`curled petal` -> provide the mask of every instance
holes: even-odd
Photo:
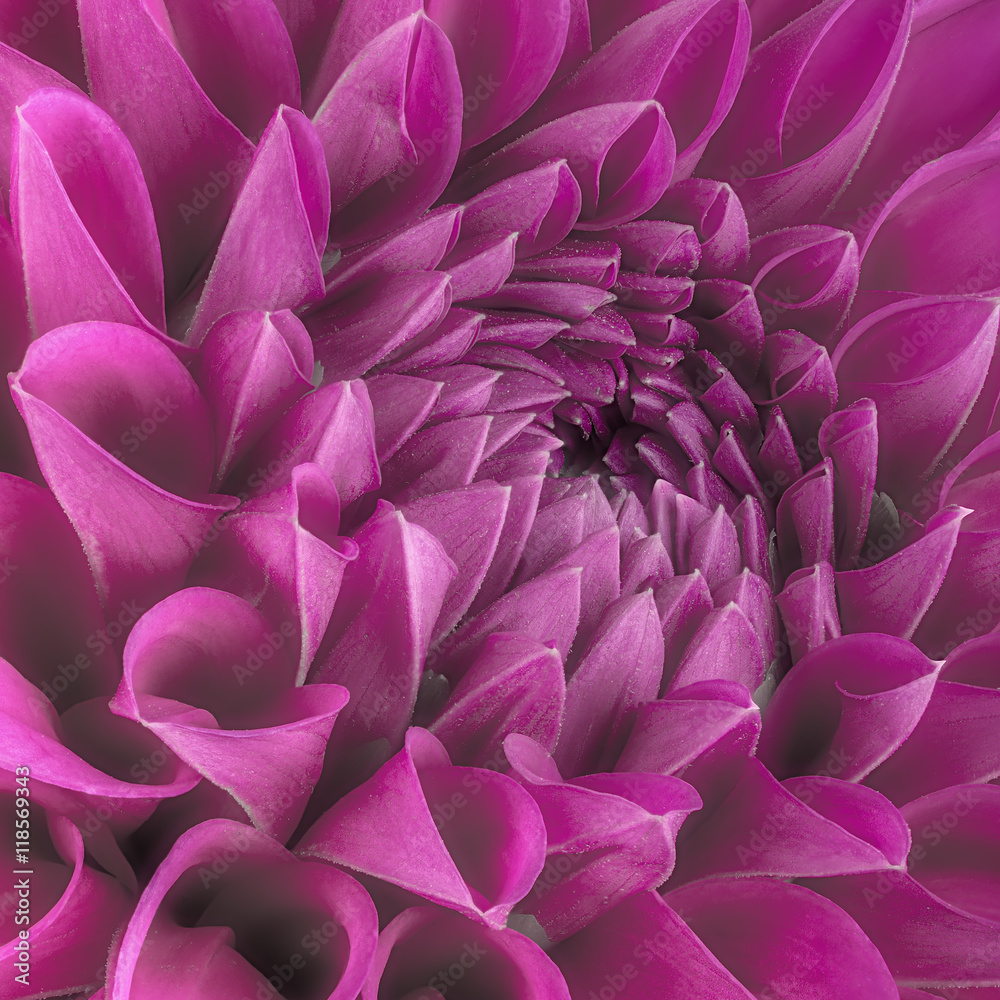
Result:
[[[0,590],[0,654],[62,709],[86,698],[111,693],[116,684],[119,666],[98,599],[96,586],[80,542],[52,494],[38,485],[0,473],[0,560],[15,580],[11,587]],[[129,626],[139,614],[130,609],[124,619]]]
[[[783,877],[817,877],[902,868],[910,847],[910,831],[903,817],[887,799],[871,789],[828,777],[794,778],[780,784],[760,762],[752,758],[729,796],[704,822],[691,831],[682,848],[672,884],[679,884],[715,874],[762,875]]]
[[[95,576],[102,603],[111,610],[130,597],[146,606],[177,587],[213,522],[237,500],[205,493],[211,480],[214,452],[209,411],[191,376],[168,348],[141,330],[115,323],[79,323],[52,331],[31,346],[20,371],[10,377],[12,392],[28,427],[43,474],[78,533]],[[79,392],[80,379],[85,377],[86,395]]]
[[[707,681],[674,691],[665,698],[641,706],[624,748],[615,767],[616,771],[641,771],[673,775],[683,778],[700,793],[707,811],[723,800],[734,787],[756,745],[760,730],[760,711],[745,687],[731,681]]]
[[[835,548],[839,568],[849,568],[859,556],[867,534],[876,478],[878,453],[877,410],[873,400],[862,398],[832,414],[823,421],[818,436],[820,454],[831,461],[834,474],[834,510]]]
[[[470,147],[498,133],[530,108],[548,84],[562,57],[570,25],[572,5],[554,0],[505,0],[501,3],[470,3],[465,0],[429,0],[426,13],[442,27],[454,47],[464,96],[463,147]]]
[[[998,644],[998,636],[987,635],[964,642],[947,659],[926,709],[910,736],[890,758],[868,775],[865,782],[898,803],[904,803],[953,784],[992,781],[1000,775],[1000,763],[995,736],[1000,703],[1000,679],[997,675],[995,654]]]
[[[503,927],[514,903],[524,896],[542,868],[545,846],[545,831],[540,812],[531,797],[514,780],[490,770],[453,766],[441,743],[423,729],[409,729],[404,748],[365,783],[339,800],[306,832],[296,849],[300,856],[323,858],[386,881],[493,927]],[[410,818],[402,830],[390,821],[398,815]]]
[[[910,640],[940,589],[956,546],[962,520],[969,512],[962,508],[949,508],[934,515],[927,523],[924,536],[881,562],[868,566],[836,573],[836,585],[841,624],[845,633],[878,631]]]
[[[702,805],[699,796],[682,780],[657,774],[624,773],[587,775],[564,783],[551,760],[535,742],[516,734],[505,741],[504,748],[516,777],[537,803],[546,827],[547,863],[530,894],[519,904],[519,911],[534,915],[551,941],[564,940],[627,897],[659,885],[666,879],[674,865],[674,839],[687,816]]]
[[[782,616],[792,662],[796,663],[804,656],[830,639],[841,637],[841,628],[835,590],[835,576],[829,563],[823,562],[793,572],[787,579],[784,589],[774,597]]]
[[[554,89],[526,119],[530,127],[601,102],[656,100],[661,104],[677,138],[678,152],[677,174],[680,178],[690,175],[714,131],[720,126],[736,97],[750,44],[750,16],[744,3],[704,0],[683,6],[667,5],[629,23]],[[711,40],[707,47],[702,40],[707,35]]]
[[[838,329],[846,317],[859,284],[859,254],[857,242],[851,233],[825,226],[813,225],[795,227],[768,234],[755,240],[751,248],[750,270],[754,275],[750,285],[755,291],[767,333],[786,327],[794,327],[831,350]]]
[[[610,605],[598,624],[595,637],[577,665],[566,687],[566,715],[555,758],[562,771],[571,776],[609,769],[617,757],[640,704],[655,698],[660,688],[664,655],[662,632],[652,590],[637,595],[624,597]]]
[[[501,486],[488,481],[473,484],[461,489],[436,494],[413,501],[402,508],[403,516],[410,522],[426,529],[440,541],[458,570],[446,593],[435,627],[432,641],[436,642],[452,631],[472,604],[496,554],[509,509],[512,493],[511,486]]]
[[[290,484],[246,503],[219,524],[189,573],[188,585],[208,586],[229,591],[253,604],[298,648],[292,651],[298,660],[297,683],[303,683],[329,622],[346,568],[359,555],[356,542],[338,535],[339,499],[331,479],[316,464],[303,464],[292,469]]]
[[[907,180],[882,208],[862,243],[861,289],[894,289],[922,294],[955,295],[987,293],[1000,287],[1000,240],[992,227],[984,226],[982,217],[972,206],[994,203],[1000,189],[1000,142],[983,142],[949,154],[922,167]]]
[[[468,195],[513,174],[529,169],[540,161],[565,156],[582,192],[582,210],[576,227],[586,230],[599,230],[634,219],[652,207],[663,193],[671,175],[675,149],[673,137],[660,106],[652,101],[600,105],[571,113],[545,125],[508,145],[476,167],[455,186],[456,193]]]
[[[735,978],[656,892],[650,891],[633,895],[553,950],[553,958],[562,971],[574,998],[587,998],[594,989],[616,990],[620,977],[636,997],[669,1000],[750,1000],[754,995]]]
[[[295,466],[313,461],[324,470],[334,483],[341,502],[346,505],[380,484],[381,477],[377,455],[372,404],[364,381],[354,380],[349,382],[334,382],[304,396],[271,427],[237,467],[227,482],[229,488],[243,495],[257,495],[287,484]]]
[[[71,93],[82,93],[79,89],[57,72],[9,44],[0,43],[0,113],[5,121],[9,121],[16,108],[27,100],[33,92],[47,88],[64,88]],[[4,128],[0,133],[0,198],[5,205],[9,201],[11,158],[11,132]]]
[[[735,977],[758,994],[765,991],[792,996],[806,995],[821,1000],[837,1000],[847,990],[850,995],[867,1000],[896,1000],[898,992],[886,962],[858,924],[846,912],[812,891],[796,885],[764,878],[730,879],[709,879],[676,889],[665,896],[666,904],[678,913],[697,936]],[[734,925],[740,928],[739,935],[732,932]]]
[[[102,974],[99,966],[121,924],[126,920],[133,900],[115,878],[89,865],[85,859],[85,841],[79,829],[64,816],[46,810],[36,801],[32,808],[31,873],[20,881],[22,889],[27,885],[31,892],[30,962],[22,962],[23,950],[14,950],[22,942],[13,926],[9,938],[0,947],[0,972],[11,983],[29,983],[31,990],[12,989],[11,996],[52,996],[95,987]],[[24,866],[15,859],[15,802],[13,773],[4,775],[5,790],[0,793],[6,816],[5,869],[19,875]],[[13,875],[8,876],[5,900],[16,900],[17,883]],[[28,979],[16,979],[24,974],[23,965],[28,965]]]
[[[755,233],[776,229],[803,213],[817,214],[825,210],[844,185],[873,136],[900,66],[913,10],[908,3],[900,13],[887,4],[843,3],[834,0],[815,6],[752,50],[743,83],[726,123],[714,136],[699,167],[700,172],[729,181],[740,195]],[[847,52],[851,52],[852,68],[849,77],[838,73]]]
[[[432,996],[444,994],[431,984],[438,983],[446,989],[447,971],[456,965],[463,970],[463,988],[486,993],[500,981],[520,1000],[571,1000],[565,982],[550,958],[535,943],[516,931],[477,924],[458,914],[432,907],[412,907],[399,914],[382,932],[369,978],[361,994],[362,1000],[375,1000],[379,997]]]
[[[582,196],[579,183],[565,160],[556,160],[527,170],[493,184],[467,201],[462,216],[462,239],[508,231],[517,233],[516,257],[520,260],[548,250],[560,243],[574,227],[582,207]]]
[[[338,244],[349,245],[372,239],[417,218],[442,194],[456,163],[461,139],[461,87],[453,51],[443,30],[420,11],[392,25],[364,46],[326,95],[313,120],[324,148],[330,177],[333,218],[332,235]]]
[[[878,486],[892,495],[908,498],[924,481],[954,440],[973,407],[983,385],[996,342],[1000,308],[994,300],[968,297],[910,297],[877,310],[852,326],[833,354],[833,363],[843,403],[867,397],[873,399],[878,409],[879,465]]]
[[[274,5],[266,0],[245,0],[226,8],[191,5],[175,0],[164,0],[178,49],[200,85],[216,107],[250,139],[257,142],[276,109],[283,105],[298,107],[300,103],[299,79],[291,41]]]
[[[299,860],[269,836],[230,820],[212,819],[182,833],[149,882],[129,922],[112,962],[106,1000],[150,1000],[155,997],[183,996],[203,1000],[235,992],[240,996],[274,990],[267,979],[276,964],[297,953],[306,1000],[349,1000],[357,995],[368,973],[377,943],[378,923],[374,905],[359,884],[347,874],[328,865]]]
[[[338,736],[355,740],[385,738],[398,745],[412,716],[424,660],[445,595],[457,571],[440,542],[430,532],[407,519],[383,501],[374,515],[354,536],[360,555],[347,568],[325,637],[313,666],[310,683],[335,681],[348,689],[352,698],[338,729]]]
[[[810,651],[785,677],[771,701],[759,749],[760,759],[778,778],[809,773],[859,780],[888,758],[912,732],[930,700],[939,667],[906,640],[879,634],[856,634],[833,639]]]
[[[903,983],[935,989],[944,983],[961,987],[995,987],[1000,974],[997,940],[1000,929],[994,888],[997,877],[994,853],[1000,812],[1000,789],[992,785],[959,785],[937,791],[905,805],[900,810],[916,836],[907,871],[847,876],[815,883],[811,885],[852,915],[878,949],[897,980]]]
[[[31,321],[36,337],[61,325],[86,320],[111,320],[159,331],[165,330],[163,272],[152,206],[139,165],[126,137],[110,117],[88,100],[67,90],[49,89],[36,93],[18,109],[14,123],[12,221],[21,246]]]
[[[507,734],[516,733],[535,739],[545,751],[552,752],[558,739],[563,715],[566,688],[561,657],[556,651],[535,640],[511,633],[494,633],[486,642],[472,666],[457,685],[429,730],[444,744],[453,760],[482,767],[503,759],[502,743]]]
[[[357,378],[377,363],[393,357],[427,330],[433,330],[444,317],[452,303],[451,276],[434,270],[394,273],[381,282],[370,283],[319,312],[307,317],[306,324],[315,341],[315,353],[323,368],[325,381]]]
[[[276,419],[311,388],[312,345],[300,321],[286,310],[272,314],[265,312],[234,312],[224,317],[211,328],[202,348],[198,381],[212,412],[216,444],[216,485],[220,484],[232,468],[260,438]]]
[[[124,677],[112,705],[114,712],[143,724],[181,759],[215,785],[232,795],[257,827],[283,840],[294,831],[322,768],[323,753],[335,719],[348,700],[348,691],[336,684],[294,688],[296,670],[293,645],[295,630],[293,621],[282,622],[276,629],[246,602],[231,594],[206,588],[188,588],[160,602],[141,619],[131,633],[124,654]],[[248,754],[253,756],[254,768],[248,771],[245,765]]]

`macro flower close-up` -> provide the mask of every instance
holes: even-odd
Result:
[[[0,0],[0,353],[9,386],[0,396],[0,822],[0,1000],[981,1000],[1000,991],[1000,0]]]

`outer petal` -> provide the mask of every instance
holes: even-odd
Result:
[[[804,657],[782,681],[768,707],[768,714],[759,749],[759,758],[777,777],[814,773],[859,780],[885,760],[912,732],[929,701],[939,668],[905,640],[878,634],[858,634],[831,640]]]
[[[294,831],[321,771],[324,751],[335,719],[348,700],[348,692],[337,684],[295,688],[294,623],[287,621],[272,631],[269,622],[240,597],[207,588],[190,588],[171,595],[148,612],[131,632],[124,654],[124,677],[111,706],[116,713],[141,723],[208,780],[234,797],[257,827],[283,841]],[[252,770],[245,767],[248,754],[255,761]]]
[[[285,635],[293,625],[291,639],[298,661],[296,683],[303,683],[328,626],[346,568],[360,552],[355,541],[338,535],[339,499],[330,478],[314,463],[294,467],[290,485],[245,503],[214,530],[189,575],[188,583],[228,590],[253,604]]]
[[[291,43],[275,5],[269,0],[243,0],[225,7],[191,5],[179,0],[164,0],[177,46],[190,70],[214,105],[252,141],[257,142],[276,109],[283,104],[298,107],[300,103],[299,79]]]
[[[382,932],[369,978],[361,994],[362,1000],[375,1000],[379,997],[428,996],[441,995],[448,989],[449,971],[457,964],[463,971],[462,988],[486,994],[501,982],[509,994],[523,1000],[571,1000],[560,971],[540,948],[525,936],[513,930],[484,927],[454,913],[430,907],[413,907],[400,914]]]
[[[872,312],[849,330],[832,356],[843,403],[870,396],[877,404],[880,453],[878,486],[896,497],[910,497],[947,451],[969,414],[983,385],[996,342],[1000,308],[992,299],[948,297],[908,298]]]
[[[741,779],[725,801],[689,833],[682,848],[671,886],[715,874],[760,875],[790,877],[840,875],[863,871],[903,868],[910,845],[910,832],[904,819],[886,798],[862,786],[826,777],[796,778],[780,784],[758,760],[750,759]]]
[[[494,927],[503,927],[514,903],[525,894],[542,868],[546,836],[540,812],[531,797],[511,779],[489,770],[452,766],[442,745],[424,730],[410,729],[403,749],[368,781],[342,798],[306,832],[296,849],[300,855],[320,857],[382,879]],[[407,816],[410,820],[403,830],[394,825],[393,817]]]
[[[865,779],[866,783],[881,791],[897,803],[904,803],[956,783],[994,781],[1000,774],[996,737],[997,717],[1000,712],[1000,681],[996,669],[996,653],[1000,637],[989,635],[965,642],[948,657],[924,713],[910,736],[894,754]]]
[[[916,835],[908,872],[882,873],[881,877],[858,875],[812,883],[815,888],[852,914],[881,952],[896,979],[902,984],[937,989],[941,986],[996,987],[1000,978],[1000,948],[997,944],[1000,927],[996,902],[997,868],[996,857],[997,825],[1000,820],[1000,789],[992,785],[957,786],[940,790],[908,804],[901,811]]]
[[[529,895],[519,904],[519,911],[534,915],[552,941],[563,941],[627,897],[663,883],[674,866],[674,837],[687,816],[701,805],[700,797],[685,782],[657,774],[625,773],[588,775],[563,784],[554,764],[536,743],[516,734],[505,741],[504,747],[516,778],[537,802],[546,825],[547,863]]]
[[[645,892],[631,897],[556,948],[552,956],[566,978],[573,1000],[586,1000],[595,989],[617,991],[619,982],[638,1000],[750,1000],[754,995],[740,984],[657,893]]]
[[[502,3],[472,2],[465,0],[428,0],[426,13],[442,27],[454,47],[463,90],[463,147],[472,146],[494,135],[513,122],[532,106],[548,84],[563,54],[571,18],[571,5],[552,0],[506,0]]]
[[[367,894],[350,876],[327,865],[299,861],[270,837],[230,820],[210,820],[183,833],[150,881],[130,921],[115,956],[107,992],[107,1000],[151,1000],[156,997],[208,1000],[234,990],[273,990],[266,977],[274,972],[263,960],[259,949],[262,936],[276,951],[267,953],[285,961],[297,954],[306,1000],[350,1000],[356,996],[368,973],[377,940],[377,913]]]
[[[859,236],[866,234],[899,187],[924,164],[935,161],[943,155],[996,134],[1000,111],[995,63],[982,48],[989,45],[990,33],[982,28],[997,15],[993,2],[973,2],[954,4],[939,2],[921,4],[915,12],[912,30],[900,72],[868,153],[838,204],[837,213]]]
[[[148,10],[144,0],[80,0],[79,9],[82,38],[94,100],[117,121],[134,148],[149,187],[162,248],[168,301],[175,299],[195,273],[207,251],[220,234],[251,159],[252,145],[211,103],[172,44],[168,33]],[[121,53],[122,38],[127,42],[127,57]]]
[[[351,694],[351,702],[339,728],[339,736],[357,741],[385,738],[398,747],[413,712],[423,663],[443,600],[457,569],[435,537],[382,502],[374,517],[354,536],[360,551],[358,559],[349,565],[322,647],[317,655],[310,680],[343,684]]]
[[[45,88],[62,87],[74,93],[81,93],[76,87],[46,65],[41,64],[8,43],[0,42],[0,108],[0,120],[9,121],[17,106],[27,100],[34,91]],[[11,146],[11,133],[5,128],[0,130],[0,197],[6,204],[10,190]]]
[[[887,4],[843,3],[832,0],[809,10],[753,49],[743,85],[726,122],[713,139],[698,170],[731,183],[742,199],[754,232],[764,232],[795,220],[799,215],[823,213],[847,181],[873,135],[899,69],[913,11],[909,3],[898,13]],[[850,51],[850,75],[840,74]]]
[[[759,995],[765,991],[784,999],[835,1000],[847,993],[866,1000],[896,1000],[898,993],[884,959],[850,916],[815,893],[801,887],[777,881],[756,878],[739,880],[709,879],[668,893],[665,899],[733,975]]]
[[[22,251],[31,321],[36,336],[68,323],[94,319],[112,320],[161,331],[165,328],[162,266],[152,207],[139,165],[127,139],[111,118],[88,100],[69,91],[52,89],[37,92],[19,108],[14,124],[12,218]]]
[[[210,331],[202,349],[197,379],[212,412],[216,445],[216,485],[220,484],[235,465],[282,413],[311,389],[312,345],[301,323],[287,310],[273,314],[262,312],[237,312],[224,317]]]
[[[925,294],[975,294],[1000,288],[1000,241],[991,227],[983,227],[980,215],[970,211],[971,205],[994,204],[1000,184],[1000,142],[986,142],[952,153],[919,169],[885,204],[862,243],[861,289],[894,289]]]
[[[313,119],[324,147],[330,176],[333,215],[332,236],[338,244],[349,245],[377,237],[417,218],[441,195],[455,166],[461,139],[461,87],[452,49],[443,31],[420,11],[387,29],[366,45],[333,86]]]
[[[212,523],[237,501],[204,493],[210,482],[214,448],[207,406],[189,374],[168,348],[136,328],[107,323],[81,323],[54,330],[31,346],[20,371],[11,377],[12,392],[29,429],[42,471],[82,540],[105,608],[115,609],[129,597],[145,606],[176,588]]]
[[[322,297],[324,288],[320,259],[325,246],[330,213],[328,184],[321,145],[313,128],[299,112],[283,106],[276,111],[257,148],[248,175],[238,195],[187,334],[188,343],[199,347],[212,324],[226,313],[240,308],[273,311],[300,306]]]
[[[97,694],[109,694],[116,684],[119,667],[98,601],[97,590],[84,553],[69,521],[48,490],[4,473],[0,477],[0,557],[11,586],[0,591],[0,653],[61,709]],[[128,614],[125,619],[130,625],[137,615]]]
[[[13,851],[15,798],[6,788],[0,795],[6,815],[5,868],[8,872],[6,890],[14,899],[17,883],[27,883],[32,896],[27,985],[31,989],[22,991],[16,986],[9,986],[11,996],[51,996],[93,987],[101,978],[100,963],[120,925],[127,917],[131,901],[123,886],[115,879],[85,863],[85,845],[80,831],[64,816],[46,813],[36,802],[32,810],[31,864],[29,877],[14,880],[23,870]],[[11,936],[0,948],[0,974],[12,985],[24,970],[17,967],[24,952],[14,952],[18,926],[11,921]],[[13,774],[6,774],[4,785],[15,789]]]

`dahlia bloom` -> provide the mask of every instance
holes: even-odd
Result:
[[[600,1000],[983,997],[1000,995],[1000,499],[1000,226],[1000,92],[997,0],[624,0],[3,0],[0,12],[0,234],[0,342],[11,391],[0,400],[0,754],[6,861],[0,892],[1,995],[26,998],[306,1000]]]

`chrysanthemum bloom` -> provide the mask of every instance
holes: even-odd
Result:
[[[2,406],[0,652],[2,763],[14,817],[30,799],[30,837],[8,836],[8,872],[33,863],[30,915],[20,922],[18,875],[3,892],[0,964],[11,995],[356,1000],[702,998],[992,996],[1000,989],[1000,811],[994,627],[1000,610],[996,475],[1000,277],[997,3],[740,1],[181,0],[10,0],[0,12],[0,103],[12,132],[1,131],[0,293],[11,395]]]

